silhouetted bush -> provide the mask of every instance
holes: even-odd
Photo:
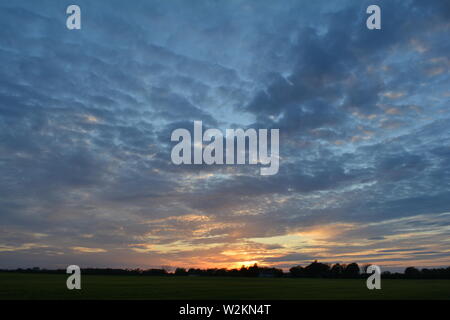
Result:
[[[163,276],[168,275],[167,271],[163,269],[150,269],[142,271],[142,275],[155,276]]]
[[[420,271],[417,268],[413,267],[409,267],[405,269],[404,273],[406,277],[412,278],[416,278],[420,275]]]

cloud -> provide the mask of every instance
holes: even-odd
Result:
[[[71,249],[77,252],[86,253],[99,253],[106,252],[106,250],[99,248],[95,248],[77,247],[72,247]]]

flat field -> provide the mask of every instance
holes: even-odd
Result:
[[[181,300],[190,299],[276,299],[289,300],[312,299],[450,299],[450,280],[417,280],[381,279],[382,290],[367,290],[365,279],[309,279],[287,278],[256,278],[212,277],[174,277],[97,275],[81,275],[81,290],[68,290],[65,285],[68,275],[48,274],[34,274],[0,273],[0,300],[14,299],[147,299],[168,300],[177,299]]]

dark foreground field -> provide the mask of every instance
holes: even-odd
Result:
[[[69,291],[66,287],[66,275],[29,274],[0,273],[0,300],[9,299],[450,299],[450,280],[400,280],[382,279],[382,290],[368,290],[364,279],[306,279],[284,278],[240,278],[198,277],[98,276],[88,275],[82,276],[81,289]]]

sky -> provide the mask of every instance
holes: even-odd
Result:
[[[408,266],[425,267],[450,266],[450,2],[444,0],[360,1],[241,0],[59,1],[20,1],[0,2],[0,268],[35,267],[64,268],[71,263],[85,267],[167,268],[182,267],[238,267],[255,263],[287,269],[316,260],[329,263],[375,263],[387,269],[400,270]],[[207,128],[278,128],[280,133],[280,165],[278,175],[262,176],[255,165],[174,165],[171,161],[171,132],[177,128],[191,129],[197,119]],[[66,29],[66,7],[73,3],[81,6],[81,30]],[[366,29],[366,8],[373,3],[381,7],[381,30]]]

